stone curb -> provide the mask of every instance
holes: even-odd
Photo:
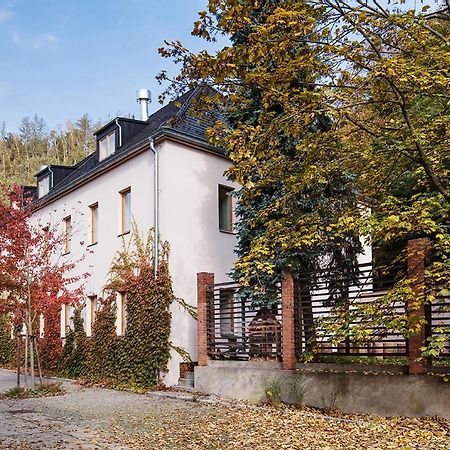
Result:
[[[189,394],[189,393],[173,391],[152,391],[145,394],[145,395],[156,398],[161,399],[165,398],[208,405],[211,406],[226,405],[241,408],[257,409],[259,407],[253,404],[249,404],[244,401],[229,399],[197,393]],[[361,425],[366,426],[369,424],[363,419],[351,419],[327,415],[325,414],[317,414],[306,411],[302,411],[305,415],[316,419],[330,421],[334,421],[346,423],[358,423]]]

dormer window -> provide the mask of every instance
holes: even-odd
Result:
[[[41,198],[48,194],[50,189],[50,175],[48,175],[38,181],[38,198]]]
[[[115,152],[116,146],[115,132],[112,132],[105,137],[100,140],[99,143],[99,160],[101,161],[106,158],[113,154]]]

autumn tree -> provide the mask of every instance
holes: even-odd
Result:
[[[41,165],[48,164],[73,165],[95,150],[95,140],[93,133],[98,124],[86,114],[73,123],[69,121],[64,126],[49,130],[44,120],[36,115],[31,118],[27,117],[23,118],[19,125],[17,133],[7,133],[5,122],[0,122],[0,184],[11,184],[16,183],[26,185],[34,183],[34,177]]]
[[[322,69],[320,62],[315,60],[315,50],[301,39],[287,41],[279,47],[286,34],[285,21],[301,18],[301,27],[304,37],[314,33],[314,23],[303,20],[306,14],[315,15],[303,2],[276,2],[270,0],[239,5],[235,9],[229,4],[217,9],[210,4],[211,17],[204,13],[194,32],[212,40],[213,29],[230,36],[233,47],[226,47],[214,57],[205,54],[189,55],[177,44],[170,50],[160,50],[163,54],[181,58],[185,64],[178,81],[210,83],[219,93],[210,97],[213,108],[222,103],[223,121],[217,123],[211,134],[212,141],[227,150],[234,164],[228,175],[243,186],[238,193],[238,258],[234,271],[234,277],[239,279],[244,287],[241,293],[251,297],[254,303],[272,303],[276,297],[276,287],[281,278],[282,269],[289,267],[297,275],[314,270],[327,257],[328,265],[351,266],[360,247],[357,235],[351,231],[338,235],[329,227],[349,209],[355,210],[355,188],[353,174],[346,173],[337,165],[325,168],[317,165],[314,153],[303,146],[304,136],[323,145],[322,152],[335,152],[339,149],[334,139],[329,139],[327,133],[331,126],[330,118],[319,112],[308,122],[298,122],[298,129],[283,126],[289,112],[282,99],[288,99],[292,92],[303,91],[306,100],[313,102],[316,94],[309,86]],[[291,18],[279,14],[281,5],[292,7]],[[292,61],[297,61],[295,71],[290,66]],[[269,80],[266,71],[270,71],[273,81]],[[180,84],[171,85],[176,90]],[[299,60],[305,63],[300,67]]]
[[[241,197],[243,208],[252,201],[258,204],[257,214],[244,220],[259,229],[257,236],[252,236],[236,265],[244,285],[265,274],[274,273],[279,255],[306,255],[317,246],[354,245],[351,236],[364,233],[374,246],[387,247],[417,236],[433,239],[434,263],[428,268],[429,302],[449,277],[450,236],[448,230],[449,204],[449,128],[450,62],[449,41],[450,3],[422,4],[420,10],[408,9],[407,5],[355,0],[297,1],[245,1],[209,0],[192,33],[209,41],[231,38],[231,43],[215,52],[192,53],[179,42],[169,43],[160,53],[173,59],[183,67],[166,92],[172,95],[197,84],[213,86],[217,94],[205,96],[204,104],[221,109],[224,120],[217,120],[210,132],[211,142],[225,148],[234,163],[228,174],[244,186]],[[346,196],[324,195],[325,201],[305,213],[298,203],[308,204],[339,185],[334,182],[337,175],[354,178],[346,187],[356,186],[354,202],[343,202]],[[292,144],[293,158],[285,156],[285,138]],[[264,195],[264,189],[277,191],[275,197]],[[401,331],[408,333],[411,328],[403,322]],[[244,36],[242,44],[234,40],[237,35]],[[227,119],[234,115],[239,118],[235,123]],[[159,79],[168,79],[163,72]]]
[[[67,262],[61,259],[64,236],[51,226],[46,228],[31,218],[33,206],[20,187],[15,186],[7,189],[7,201],[0,204],[0,275],[0,290],[3,294],[0,300],[0,313],[11,315],[12,323],[18,326],[25,325],[30,358],[31,380],[31,387],[34,388],[35,352],[35,336],[41,315],[45,318],[55,312],[55,304],[59,313],[60,305],[78,304],[82,298],[82,281],[88,274],[73,274],[77,262]],[[49,335],[51,330],[44,328],[44,333]]]

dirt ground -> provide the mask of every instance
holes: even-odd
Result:
[[[240,403],[209,404],[202,402],[188,402],[180,400],[97,388],[86,388],[65,382],[66,394],[62,396],[19,400],[0,400],[0,449],[181,449],[253,449],[257,450],[280,449],[450,449],[450,421],[441,419],[421,419],[385,418],[374,416],[354,416],[328,413],[312,410],[300,410],[284,407],[253,406]],[[0,370],[0,393],[15,384],[14,374]]]

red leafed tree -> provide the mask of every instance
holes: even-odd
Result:
[[[32,219],[33,206],[30,198],[25,195],[23,189],[18,186],[13,186],[6,189],[6,200],[0,203],[0,294],[0,313],[10,313],[16,326],[25,325],[28,337],[31,375],[31,387],[34,388],[35,346],[35,333],[39,326],[39,317],[44,316],[44,334],[48,325],[55,327],[55,317],[62,305],[79,304],[83,296],[83,281],[88,274],[75,274],[78,261],[67,262],[61,258],[65,236],[55,228],[43,227]]]

